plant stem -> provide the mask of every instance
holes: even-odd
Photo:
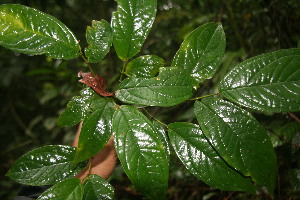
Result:
[[[200,97],[196,97],[188,100],[194,101],[192,100],[197,100],[208,97],[215,95],[219,95],[221,93],[218,92],[216,93],[215,93],[203,96]]]
[[[119,82],[121,82],[123,78],[123,76],[125,73],[125,68],[128,62],[127,60],[125,61],[123,61],[123,66],[121,72],[120,79],[119,77]]]
[[[88,66],[89,69],[91,73],[95,76],[95,73],[92,68],[88,60],[84,55],[80,47],[80,55],[81,57]]]
[[[84,180],[88,178],[89,177],[91,173],[92,163],[93,158],[90,158],[88,161],[88,173],[87,174],[82,180],[84,183]]]
[[[153,119],[162,125],[166,127],[169,127],[167,125],[154,117],[144,108],[143,109],[146,113],[147,114]]]

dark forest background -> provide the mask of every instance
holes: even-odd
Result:
[[[260,54],[282,49],[299,47],[300,35],[300,0],[295,0],[158,0],[158,13],[152,29],[139,55],[148,54],[154,54],[163,58],[167,66],[171,64],[172,59],[187,34],[198,26],[208,22],[221,22],[225,30],[227,43],[225,56],[219,71],[213,79],[205,81],[197,94],[210,94],[215,91],[221,78],[233,67],[238,63],[246,59]],[[15,53],[0,46],[0,90],[1,94],[0,103],[0,145],[1,149],[0,176],[0,199],[12,199],[16,194],[20,186],[8,179],[4,175],[16,159],[31,149],[48,144],[71,144],[77,127],[61,128],[56,125],[57,118],[71,98],[76,95],[83,86],[78,81],[77,72],[89,70],[81,59],[76,59],[68,61],[56,60],[42,56],[32,56]],[[275,199],[296,199],[300,197],[300,126],[299,113],[283,113],[279,114],[254,112],[255,116],[265,127],[269,133],[278,157],[278,178]],[[110,22],[111,13],[116,9],[116,2],[112,0],[0,0],[0,4],[5,3],[14,3],[23,4],[40,10],[56,17],[70,28],[81,42],[81,46],[86,46],[85,39],[85,32],[86,26],[91,25],[91,20],[97,20],[104,19]],[[211,188],[195,178],[187,171],[176,157],[171,155],[170,176],[168,199],[180,200],[199,199],[265,199],[265,196],[255,196],[240,192],[225,192]],[[122,66],[113,49],[100,63],[92,65],[93,69],[107,80],[107,84],[112,91],[117,83]],[[116,189],[117,198],[121,200],[132,199],[142,199],[125,176],[120,165],[109,180]],[[168,122],[176,121],[193,121],[194,116],[191,105],[186,105],[156,110],[161,120]]]

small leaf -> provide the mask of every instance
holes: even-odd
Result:
[[[206,79],[211,78],[216,72],[219,66],[224,55],[225,47],[225,34],[222,27],[221,23],[210,23],[203,25],[191,32],[186,38],[179,49],[174,58],[171,67],[177,67],[182,68],[192,75],[199,83]]]
[[[81,200],[83,196],[83,186],[80,179],[76,178],[70,178],[72,179],[68,179],[59,183],[58,183],[41,194],[37,200]]]
[[[199,179],[209,185],[216,188],[227,191],[245,191],[254,192],[255,190],[254,186],[249,178],[242,176],[239,172],[235,170],[226,163],[218,154],[209,143],[203,134],[199,126],[193,124],[182,122],[177,122],[168,125],[169,131],[169,137],[172,144],[176,153],[187,169]]]
[[[126,79],[120,84],[119,89],[116,93],[116,97],[120,100],[128,103],[141,105],[160,106],[172,106],[181,103],[190,98],[193,94],[193,88],[196,84],[195,80],[188,74],[176,68],[161,68],[162,70],[158,76],[153,78],[148,79],[142,78],[130,78]]]
[[[70,59],[78,57],[79,53],[80,47],[74,35],[64,24],[54,17],[32,8],[21,5],[11,4],[0,5],[0,45],[11,50],[21,53],[38,55],[43,54],[56,59]]]
[[[157,56],[153,55],[144,55],[146,56],[141,56],[129,62],[127,66],[126,67],[126,72],[125,70],[126,75],[131,76],[135,76],[141,78],[149,78],[153,77],[159,72],[159,68],[164,66],[164,60],[161,58]]]
[[[99,176],[95,174],[93,174],[89,176],[89,177],[84,183],[84,191],[83,200],[93,200],[91,199],[100,200],[113,200],[114,198],[114,189],[106,180]]]
[[[98,94],[91,89],[89,88],[84,88],[84,89],[80,91],[81,96],[77,96],[73,97],[71,101],[67,104],[67,108],[66,109],[59,117],[57,122],[59,126],[72,126],[77,124],[83,120],[89,113],[90,110],[91,112],[90,106],[93,101],[94,100],[100,97],[99,96]]]
[[[295,121],[289,122],[288,123],[284,120],[275,120],[270,123],[271,124],[266,125],[266,127],[269,132],[269,135],[274,148],[290,142],[294,136],[295,135],[300,132],[300,123]]]
[[[72,177],[82,170],[86,166],[83,163],[75,164],[73,162],[75,155],[75,148],[73,147],[58,145],[54,145],[50,146],[46,146],[35,149],[27,153],[21,157],[16,161],[6,175],[15,181],[22,184],[33,185],[51,185],[56,183],[69,177]]]
[[[220,90],[223,95],[231,101],[243,106],[259,110],[273,112],[292,112],[300,110],[300,64],[300,49],[286,49],[266,54],[251,58],[241,63],[228,73],[220,84]]]
[[[115,105],[113,101],[107,98],[101,98],[96,102],[95,100],[94,104],[97,104],[96,109],[89,117],[84,120],[80,134],[79,138],[77,151],[75,159],[75,162],[80,162],[85,160],[93,156],[101,150],[102,150],[105,145],[111,136],[112,132],[112,118],[114,111],[114,107]]]
[[[136,188],[145,195],[149,199],[161,200],[166,198],[166,193],[168,182],[168,162],[164,146],[158,135],[157,130],[149,119],[135,108],[132,106],[121,106],[115,113],[113,120],[113,131],[115,135],[115,146],[117,153],[125,172]]]
[[[245,176],[251,177],[254,182],[261,186],[265,186],[272,195],[275,186],[276,178],[276,156],[269,137],[263,128],[250,113],[231,103],[220,99],[212,98],[202,99],[201,103],[198,100],[195,104],[195,114],[203,132],[211,144],[221,157],[231,166],[242,173]]]
[[[114,37],[113,42],[115,49],[120,59],[127,60],[131,58],[137,54],[140,50],[151,28],[155,18],[157,7],[157,0],[129,0],[116,0],[118,4],[117,10],[112,15],[112,25]]]
[[[109,23],[104,20],[98,21],[93,20],[92,23],[92,27],[88,26],[86,31],[86,35],[87,41],[89,45],[85,50],[85,54],[88,58],[89,63],[96,63],[102,60],[109,51],[112,44],[113,37],[112,34],[112,30]]]
[[[91,72],[85,73],[84,74],[81,70],[78,74],[78,77],[82,77],[83,78],[78,81],[90,87],[100,95],[103,96],[114,96],[114,94],[115,93],[106,91],[107,87],[106,84],[105,79],[96,74],[97,75],[93,75]]]

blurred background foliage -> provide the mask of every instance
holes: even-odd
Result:
[[[165,60],[166,66],[170,65],[173,57],[186,35],[195,28],[207,22],[222,22],[227,38],[227,47],[223,63],[218,72],[213,79],[205,81],[195,95],[199,96],[216,92],[219,81],[228,71],[238,63],[250,57],[260,54],[286,48],[296,48],[300,40],[300,0],[294,0],[200,0],[158,0],[158,13],[152,29],[139,55],[150,54],[156,54]],[[81,58],[68,61],[55,60],[42,56],[32,56],[15,53],[0,46],[0,106],[1,162],[0,199],[12,199],[18,191],[19,185],[11,181],[4,175],[15,160],[31,149],[48,144],[71,144],[77,127],[62,128],[56,127],[56,119],[63,110],[68,102],[83,86],[78,83],[77,71],[89,71]],[[299,113],[283,113],[279,114],[254,112],[255,116],[265,127],[269,133],[278,157],[278,178],[275,199],[296,199],[300,197],[300,130]],[[116,9],[116,2],[111,0],[1,0],[0,3],[14,3],[23,4],[40,10],[56,17],[68,26],[75,34],[80,41],[82,47],[86,47],[85,34],[86,26],[90,25],[92,20],[104,19],[110,22],[111,13]],[[211,188],[195,178],[185,169],[175,155],[171,155],[170,176],[168,199],[180,200],[201,199],[205,200],[214,199],[267,199],[263,192],[257,195],[251,195],[241,192],[225,192]],[[169,108],[149,108],[148,112],[167,123],[178,121],[195,122],[192,108],[193,102],[187,103]],[[122,64],[113,50],[99,63],[93,65],[94,70],[106,79],[109,89],[113,90],[117,86]],[[121,200],[143,198],[135,190],[119,165],[110,180],[116,191],[117,197]]]

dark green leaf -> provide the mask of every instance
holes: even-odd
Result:
[[[270,138],[273,145],[273,147],[277,147],[287,143],[291,142],[292,138],[298,133],[300,133],[300,123],[295,121],[289,122],[287,124],[285,120],[275,120],[270,123],[271,124],[266,125],[266,127],[269,132]]]
[[[117,11],[114,12],[112,16],[112,25],[114,37],[113,41],[115,49],[120,59],[126,60],[132,57],[137,54],[140,50],[151,28],[155,18],[157,6],[157,0],[116,0],[118,4]]]
[[[228,165],[218,154],[209,143],[203,134],[199,126],[192,124],[183,122],[171,123],[173,124],[168,125],[169,131],[169,137],[172,144],[176,153],[187,169],[199,179],[207,184],[211,186],[222,190],[231,191],[247,191],[254,192],[255,190],[254,186],[249,178],[243,176],[238,172]]]
[[[84,183],[84,191],[83,200],[112,200],[114,196],[114,189],[106,180],[99,176],[94,174],[93,174],[89,176],[89,177]]]
[[[104,20],[100,20],[102,21],[92,21],[92,27],[88,26],[86,31],[86,35],[87,41],[89,45],[85,50],[85,54],[88,58],[89,63],[96,63],[102,60],[109,51],[113,41],[112,30],[109,23]]]
[[[92,102],[96,99],[101,98],[100,96],[91,89],[89,88],[84,88],[84,89],[80,91],[81,96],[77,96],[73,97],[71,101],[67,104],[67,108],[66,109],[59,117],[57,122],[59,126],[72,126],[77,124],[85,118],[91,110],[90,106]]]
[[[164,66],[164,60],[161,58],[157,56],[153,55],[146,55],[137,58],[128,63],[128,64],[126,67],[126,72],[125,70],[126,75],[130,76],[134,76],[144,78],[149,78],[153,77],[159,72],[159,68]]]
[[[75,162],[83,161],[93,156],[101,150],[102,150],[105,145],[111,136],[112,132],[112,118],[114,111],[114,107],[115,105],[113,101],[107,98],[99,98],[97,101],[93,102],[92,107],[95,107],[96,110],[87,118],[83,121],[82,127],[79,138],[77,151],[75,159]]]
[[[167,135],[163,127],[162,126],[162,125],[155,121],[153,121],[153,124],[157,131],[158,135],[158,136],[162,142],[165,149],[166,154],[168,162],[169,162],[170,158],[170,149]]]
[[[178,104],[190,98],[193,94],[193,88],[196,84],[195,80],[188,74],[176,68],[160,68],[164,70],[156,77],[148,79],[142,78],[129,78],[124,80],[120,85],[119,89],[116,93],[116,97],[122,101],[128,103],[141,105],[160,106],[170,106]]]
[[[137,190],[141,192],[148,198],[158,200],[165,199],[168,182],[168,162],[164,146],[158,135],[157,130],[149,119],[135,108],[132,106],[121,106],[115,113],[113,120],[113,131],[115,135],[115,146],[117,153],[125,172],[137,189]]]
[[[271,194],[275,188],[276,176],[276,158],[273,147],[267,134],[263,128],[250,113],[231,103],[220,99],[212,98],[208,98],[195,103],[195,113],[202,130],[205,135],[211,144],[221,157],[231,166],[242,173],[245,176],[251,177],[254,182],[261,186],[265,186]]]
[[[75,155],[75,148],[67,146],[58,145],[56,146],[46,146],[35,149],[27,153],[18,159],[13,165],[7,174],[13,180],[22,184],[35,185],[51,185],[56,183],[69,177],[73,177],[75,175],[85,167],[84,163],[74,164],[73,162]]]
[[[287,49],[254,57],[242,62],[226,75],[220,86],[220,90],[225,97],[234,102],[243,106],[263,111],[278,112],[285,112],[300,111],[300,49]]]
[[[80,179],[76,178],[70,178],[72,179],[68,179],[59,183],[58,183],[41,194],[37,200],[81,200],[83,196],[83,184],[82,184]]]
[[[221,23],[209,23],[204,25],[203,25],[198,28],[190,33],[184,41],[175,56],[172,63],[171,67],[177,67],[182,68],[192,75],[199,83],[206,79],[210,78],[214,75],[218,68],[220,64],[224,54],[225,46],[225,34],[222,27]]]
[[[78,57],[80,48],[77,40],[73,34],[64,24],[54,17],[32,8],[21,5],[9,4],[0,5],[0,45],[17,52],[36,55],[43,54],[56,59],[70,59]]]

